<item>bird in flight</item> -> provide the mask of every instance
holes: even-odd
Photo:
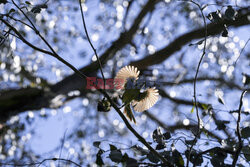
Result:
[[[140,82],[138,82],[138,80],[140,72],[136,67],[132,66],[126,66],[119,70],[115,78],[114,83],[116,89],[124,91],[121,97],[122,103],[123,101],[124,112],[125,116],[131,121],[136,122],[132,109],[133,107],[133,110],[138,112],[142,112],[149,109],[150,108],[158,101],[159,95],[158,90],[154,87],[146,87],[146,83]]]

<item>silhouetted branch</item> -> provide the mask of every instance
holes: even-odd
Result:
[[[9,15],[7,15],[5,16],[15,21],[22,23],[22,24],[27,26],[33,30],[34,30],[34,28],[28,24],[23,21],[19,19],[17,19]]]
[[[240,127],[241,115],[241,110],[243,103],[243,98],[245,94],[247,91],[244,90],[241,95],[240,100],[239,108],[238,111],[238,115],[237,124],[236,131],[238,139],[238,146],[234,156],[232,166],[235,167],[236,164],[240,153],[243,146],[242,144],[241,133]]]
[[[240,53],[235,62],[235,66],[237,62],[245,48],[250,40],[250,39],[249,37],[245,44],[243,48],[241,49]]]
[[[153,65],[162,63],[162,62],[170,57],[176,52],[183,48],[183,46],[184,46],[189,43],[193,40],[197,39],[204,38],[205,27],[204,27],[186,33],[180,36],[175,39],[165,47],[159,50],[153,54],[145,56],[141,59],[136,61],[134,61],[129,64],[137,67],[141,70]],[[225,24],[229,26],[240,27],[240,26],[249,25],[250,23],[248,19],[250,13],[249,9],[248,11],[244,13],[240,13],[240,11],[238,11],[239,15],[236,20],[233,21],[225,20],[217,24],[211,23],[207,25],[207,36],[212,36],[220,33],[223,29],[223,25]]]
[[[226,134],[228,138],[232,139],[233,138],[232,135],[228,130],[229,129],[224,128],[222,129],[225,134]],[[216,122],[215,123],[219,121],[216,114],[214,110],[211,110],[212,113],[211,114],[212,119]]]
[[[84,78],[88,77],[83,73],[81,72],[80,74],[79,71],[72,65],[57,54],[55,50],[53,48],[47,41],[40,33],[39,31],[29,18],[23,11],[14,1],[15,0],[12,0],[13,3],[20,12],[21,10],[21,12],[30,23],[32,25],[33,29],[35,32],[42,40],[49,48],[53,54],[52,56],[59,60],[60,61],[64,64],[69,67],[75,72],[79,75],[84,77]]]
[[[44,163],[44,162],[49,161],[63,161],[68,163],[73,164],[76,166],[81,167],[81,165],[80,165],[75,162],[74,161],[62,158],[48,158],[50,159],[45,159],[40,162],[30,163],[19,164],[5,163],[1,163],[0,161],[0,165],[11,166],[21,166],[19,167],[26,166],[32,166],[37,165],[37,167],[38,167]]]
[[[201,81],[214,81],[219,83],[225,85],[230,88],[235,88],[239,90],[244,90],[244,88],[236,84],[232,81],[230,80],[228,81],[222,77],[215,77],[205,76],[201,76],[196,79],[196,82]],[[167,85],[171,86],[183,84],[188,83],[192,83],[194,82],[194,78],[185,78],[177,82],[168,82],[160,81],[158,82],[164,86],[169,86]]]
[[[1,18],[0,19],[8,28],[9,28],[13,31],[14,31],[16,35],[20,38],[20,40],[33,49],[46,54],[56,57],[55,56],[53,53],[46,50],[40,48],[32,44],[25,39],[17,29],[5,20]]]
[[[196,162],[198,158],[204,154],[214,151],[215,152],[222,152],[230,154],[234,154],[235,152],[234,151],[223,148],[218,147],[214,147],[214,148],[209,149],[201,152],[196,155],[194,159],[194,164],[193,162],[194,167],[196,166]]]
[[[98,64],[100,68],[101,73],[104,83],[104,85],[106,85],[105,83],[105,79],[103,71],[101,62],[98,55],[97,56],[97,52],[92,43],[89,37],[86,25],[84,16],[82,8],[81,0],[79,0],[79,4],[81,13],[82,21],[85,33],[88,41],[92,49],[93,50],[99,64]]]
[[[129,13],[129,9],[130,10],[133,3],[134,2],[136,1],[133,0],[129,0],[128,3],[128,5],[125,12],[123,22],[123,27],[125,32],[126,30],[126,25],[127,17]]]
[[[201,120],[199,114],[198,106],[197,101],[196,88],[196,84],[199,71],[201,63],[206,53],[207,36],[207,26],[206,19],[204,15],[202,7],[197,3],[191,0],[190,1],[190,2],[196,5],[199,9],[201,13],[203,20],[205,29],[204,34],[204,45],[202,55],[199,61],[196,71],[194,79],[194,85],[193,83],[194,93],[194,102],[196,111],[196,115],[198,124],[198,131],[192,144],[189,150],[189,155],[187,159],[187,163],[186,166],[188,167],[191,155],[192,149],[194,146],[196,142],[199,135],[200,135],[201,123],[200,124]]]
[[[171,125],[167,125],[162,121],[157,118],[157,117],[150,113],[146,111],[144,112],[147,117],[158,124],[161,127],[167,131],[174,132],[174,131],[183,129],[184,130],[191,130],[191,129],[196,127],[197,126],[193,124],[189,125],[186,125],[188,126],[181,124]],[[209,136],[218,140],[219,141],[223,140],[220,138],[222,137],[220,137],[214,133],[209,131],[205,129],[202,130]]]

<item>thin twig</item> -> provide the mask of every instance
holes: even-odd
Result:
[[[10,32],[10,28],[8,31],[2,31],[7,33],[8,33],[8,34],[13,36],[19,39],[20,39],[18,35],[17,37],[17,35]]]
[[[195,135],[195,138],[189,150],[189,155],[187,159],[187,163],[186,165],[187,167],[189,166],[189,162],[191,157],[191,153],[194,146],[197,141],[197,139],[200,134],[201,122],[199,114],[198,106],[197,102],[196,89],[196,84],[199,71],[201,64],[202,61],[206,53],[207,34],[207,26],[206,19],[204,15],[202,7],[196,2],[195,2],[191,0],[188,2],[190,2],[196,5],[199,9],[201,13],[203,20],[205,28],[205,32],[203,52],[198,64],[198,66],[196,70],[194,81],[194,102],[196,111],[196,115],[198,123],[198,131]]]
[[[81,167],[81,165],[76,163],[76,162],[66,159],[60,158],[48,158],[50,159],[45,159],[40,162],[31,163],[19,164],[5,163],[1,163],[0,161],[0,165],[11,166],[28,166],[39,165],[36,167],[38,167],[44,163],[44,162],[49,161],[64,161],[75,165],[76,166]]]
[[[171,126],[166,124],[162,121],[157,118],[157,117],[150,113],[146,111],[145,110],[145,115],[150,119],[156,123],[161,127],[167,131],[172,132],[176,132],[174,131],[182,129],[187,130],[191,130],[189,129],[196,127],[194,126],[196,125],[192,124],[186,126],[182,124],[178,124]],[[204,129],[204,132],[208,134],[208,136],[209,136],[217,140],[217,141],[221,141],[222,140],[220,136],[219,136],[213,132],[210,131],[206,129]]]
[[[99,64],[100,69],[101,73],[104,83],[104,90],[105,88],[105,79],[104,74],[102,69],[102,65],[100,60],[97,54],[97,52],[92,43],[89,37],[86,25],[84,16],[82,8],[81,0],[79,0],[80,9],[81,13],[82,21],[84,28],[85,33],[88,41],[90,45],[93,50]]]
[[[29,18],[23,11],[14,1],[15,0],[12,0],[13,3],[16,7],[17,8],[20,10],[25,17],[29,21],[33,28],[35,32],[43,41],[49,48],[52,52],[53,53],[52,57],[53,56],[58,59],[58,60],[62,62],[69,67],[75,72],[77,73],[78,70],[72,65],[65,60],[57,54],[55,50],[52,47],[45,39],[40,33],[38,30]],[[78,73],[78,74],[83,76],[83,78],[84,78],[88,77],[86,75],[82,73]]]
[[[43,53],[56,57],[55,56],[53,53],[43,49],[37,47],[32,44],[25,39],[17,29],[5,20],[0,18],[1,21],[8,27],[13,31],[15,32],[15,33],[19,38],[21,40],[26,44],[35,50],[36,50]]]
[[[232,164],[232,167],[235,167],[236,164],[240,153],[243,146],[242,144],[241,133],[240,128],[241,114],[241,110],[243,103],[243,98],[245,94],[248,91],[244,90],[241,95],[240,100],[240,102],[238,112],[238,117],[236,131],[238,139],[238,147],[235,153]]]
[[[197,154],[196,155],[194,158],[193,166],[195,167],[196,166],[196,162],[198,158],[204,154],[214,151],[215,152],[222,152],[230,154],[234,154],[235,152],[234,151],[223,148],[217,147],[213,147],[215,148],[211,148],[207,150],[201,152]]]
[[[127,5],[126,11],[124,15],[123,24],[123,31],[126,31],[126,23],[129,11],[130,10],[132,5],[134,1],[135,0],[129,0],[128,3],[128,7]]]
[[[17,19],[9,15],[5,16],[13,20],[21,23],[25,25],[34,30],[34,28],[28,24],[23,21],[19,19]]]
[[[61,157],[62,151],[64,144],[67,130],[67,128],[64,133],[61,145],[59,156],[60,159]],[[60,161],[58,161],[58,166],[60,167]]]
[[[236,65],[236,64],[242,53],[250,40],[250,36],[242,49],[241,49],[240,53],[235,62],[235,67]]]
[[[199,69],[202,61],[204,57],[206,52],[207,32],[207,27],[206,20],[201,7],[199,4],[193,1],[190,2],[192,2],[198,6],[201,12],[203,19],[205,27],[205,38],[203,52],[198,64],[198,65],[195,76],[194,81],[194,99],[196,110],[196,114],[198,121],[197,119],[198,123],[199,130],[200,132],[200,120],[198,108],[197,101],[196,90],[196,86],[198,75]]]
[[[86,75],[82,73],[78,73],[78,70],[72,65],[57,54],[44,38],[41,35],[40,38],[42,38],[50,47],[51,50],[52,48],[52,52],[39,48],[36,46],[35,46],[26,40],[17,29],[10,24],[6,21],[4,19],[0,19],[2,22],[17,34],[22,41],[29,46],[34,49],[43,53],[50,55],[54,57],[64,64],[69,67],[76,73],[79,75],[80,75],[84,78],[88,77]]]
[[[37,34],[38,32],[38,31],[33,23],[29,18],[28,16],[27,18],[27,16],[23,11],[14,1],[15,0],[12,0],[12,2],[18,9],[19,10],[20,10],[25,17],[30,23],[32,25],[33,29]]]

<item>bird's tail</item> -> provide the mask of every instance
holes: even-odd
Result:
[[[129,120],[134,122],[135,124],[136,122],[136,121],[130,106],[129,104],[127,105],[125,105],[124,109],[124,113],[125,115]]]

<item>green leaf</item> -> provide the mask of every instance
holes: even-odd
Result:
[[[99,147],[101,143],[100,141],[95,141],[93,144],[93,146],[99,148]]]
[[[192,151],[190,157],[190,162],[191,162],[197,166],[201,166],[201,165],[203,162],[203,157],[202,156],[198,156],[198,153],[196,151]],[[186,150],[185,153],[185,155],[188,159],[189,155],[189,150]]]
[[[184,167],[184,161],[180,153],[175,149],[173,152],[173,155],[172,153],[174,162],[176,165],[176,166],[180,167]]]
[[[242,151],[243,153],[245,158],[246,158],[247,161],[250,161],[250,147],[248,146],[244,147],[243,146]]]
[[[216,10],[215,12],[212,12],[207,15],[207,17],[211,22],[215,23],[219,23],[222,19],[221,15],[220,10]]]
[[[194,140],[185,140],[185,143],[189,145],[192,145],[194,142]]]
[[[108,145],[110,145],[110,149],[111,151],[114,150],[118,150],[117,147],[111,144]]]
[[[250,84],[250,75],[244,73],[242,74],[243,76],[243,81],[242,79],[244,86],[245,86]]]
[[[172,159],[172,157],[170,155],[171,152],[169,151],[162,151],[164,152],[160,152],[160,156],[161,154],[164,158],[168,159]]]
[[[104,152],[101,148],[96,155],[96,159],[95,163],[100,166],[104,165],[104,163],[101,156]]]
[[[220,130],[224,130],[226,127],[225,123],[226,124],[223,120],[216,120],[215,123],[217,125],[217,129]]]
[[[195,112],[194,111],[195,106],[193,104],[192,110],[191,108],[191,113]]]
[[[164,143],[164,137],[160,128],[159,126],[158,128],[153,131],[153,133],[152,137],[155,142],[162,144]]]
[[[14,10],[16,9],[11,8],[8,14],[9,14],[16,11]]]
[[[169,132],[167,132],[163,134],[164,138],[164,140],[167,140],[171,138],[171,133]]]
[[[128,160],[129,156],[128,157],[127,153],[125,153],[122,158],[122,162],[126,162]]]
[[[26,1],[24,2],[28,5],[33,5],[28,1]]]
[[[160,150],[166,148],[166,145],[164,144],[157,144],[156,149],[156,150]]]
[[[96,160],[95,163],[100,166],[104,165],[104,163],[102,159],[101,155],[97,154],[96,156]]]
[[[149,153],[148,150],[144,149],[141,147],[137,145],[132,146],[131,148],[135,153],[143,156],[148,154]]]
[[[136,159],[130,158],[128,158],[126,162],[126,166],[129,167],[135,167],[139,166]]]
[[[100,148],[97,154],[102,155],[105,151],[101,149]]]
[[[219,103],[223,104],[224,106],[225,104],[224,99],[222,97],[218,97],[218,99],[217,99]]]
[[[82,138],[84,137],[84,135],[83,131],[79,130],[78,132],[77,130],[77,137]]]
[[[1,3],[6,4],[7,2],[7,0],[0,0],[0,4],[3,4]]]
[[[201,105],[203,109],[203,110],[207,110],[209,107],[209,105],[207,104],[202,103]]]
[[[228,7],[227,5],[227,8],[224,15],[226,16],[224,17],[228,20],[235,20],[235,17],[237,13],[232,7],[230,4]]]
[[[148,160],[154,163],[158,163],[160,161],[158,157],[156,157],[151,151],[147,156]]]
[[[117,163],[121,162],[123,157],[121,151],[119,150],[112,150],[110,153],[109,157],[113,162],[117,162]]]
[[[243,128],[241,132],[243,138],[249,138],[250,136],[250,127],[245,127],[247,128]]]
[[[209,152],[212,159],[210,159],[211,164],[215,167],[218,167],[225,166],[224,160],[226,159],[227,155],[228,154],[219,150],[214,150]]]

